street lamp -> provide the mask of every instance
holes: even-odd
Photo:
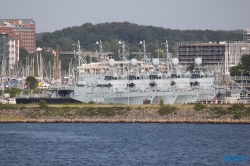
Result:
[[[36,49],[37,53],[36,51],[37,55],[37,60],[38,72],[38,79],[39,77],[41,82],[42,80],[43,75],[42,77],[43,72],[42,69],[43,71],[42,66],[42,61],[41,54],[42,48],[39,47]],[[40,53],[40,65],[39,64],[39,60],[38,59],[39,59],[38,55],[39,56],[38,54]],[[40,66],[40,70],[39,67],[39,66]]]

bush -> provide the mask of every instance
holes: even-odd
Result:
[[[16,109],[19,107],[17,105],[9,104],[2,104],[0,101],[0,110],[4,110],[2,109],[8,110],[12,109]]]
[[[24,93],[22,94],[26,95],[30,94],[31,91],[30,90],[26,90],[22,92]]]
[[[12,89],[5,90],[4,93],[9,93],[11,98],[16,97],[18,95],[20,95],[20,89],[14,88],[10,88]]]
[[[210,110],[214,113],[220,116],[223,115],[229,114],[231,112],[229,111],[226,109],[225,109],[221,106],[214,106],[209,109]]]
[[[39,102],[39,106],[42,108],[47,108],[48,106],[46,101],[44,100],[40,100]]]
[[[242,111],[246,108],[245,107],[243,103],[237,103],[235,104],[234,104],[230,107],[228,107],[228,111],[229,110],[233,112],[236,112],[238,110]]]
[[[160,99],[159,106],[162,107],[164,106],[164,100],[162,99]]]
[[[160,115],[164,115],[171,114],[175,112],[176,112],[177,108],[173,106],[167,105],[163,105],[165,106],[160,107],[159,112]]]
[[[235,113],[235,117],[236,119],[240,119],[242,116],[242,111],[241,110],[237,110]]]
[[[200,102],[199,102],[195,104],[194,108],[196,111],[200,111],[206,109],[206,105],[205,105]]]
[[[250,108],[249,106],[246,110],[246,113],[249,114],[250,114]]]
[[[22,110],[26,109],[26,106],[22,106],[24,105],[20,106],[20,110]]]

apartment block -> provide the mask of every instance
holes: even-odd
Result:
[[[250,29],[244,29],[243,32],[243,42],[246,43],[250,43]]]
[[[9,35],[9,39],[14,40],[19,40],[19,47],[23,47],[24,48],[30,53],[32,53],[36,51],[36,39],[35,32],[36,34],[35,27],[35,22],[31,19],[0,19],[0,34],[7,34]]]
[[[0,50],[5,50],[4,51],[5,53],[9,54],[4,56],[7,56],[5,57],[8,62],[6,63],[9,64],[11,68],[12,67],[16,64],[19,59],[19,48],[25,48],[28,52],[29,53],[34,53],[36,50],[36,39],[35,22],[31,19],[0,19],[0,37],[2,42],[5,41],[5,44],[3,45],[0,44]],[[1,54],[3,55],[3,51],[0,53]],[[0,56],[1,60],[2,59],[1,55]],[[7,40],[7,45],[6,43]],[[8,47],[7,49],[5,48]]]
[[[189,65],[194,63],[194,59],[197,57],[201,57],[202,58],[202,62],[206,67],[209,70],[217,71],[216,70],[222,71],[228,74],[230,70],[230,67],[235,66],[241,63],[241,59],[242,55],[250,53],[250,43],[240,42],[235,42],[231,41],[233,42],[217,42],[219,43],[213,42],[206,43],[198,42],[180,42],[176,43],[177,56],[178,56],[181,65],[184,66],[188,67]]]

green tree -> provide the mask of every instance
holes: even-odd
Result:
[[[235,66],[230,68],[230,75],[233,76],[241,76],[241,70],[244,70],[242,74],[243,76],[246,75],[247,75],[247,69],[244,65],[240,64],[241,65]]]
[[[192,72],[190,71],[194,70],[194,63],[192,63],[187,67],[186,71],[190,70],[188,71]]]
[[[164,100],[162,99],[160,99],[159,106],[162,107],[164,106]]]
[[[38,83],[35,77],[31,76],[28,76],[26,79],[26,83],[27,87],[33,90],[34,89],[36,89],[37,83]]]
[[[20,89],[16,88],[12,88],[4,91],[6,92],[4,93],[9,93],[10,95],[10,97],[15,97],[20,94]]]
[[[48,106],[46,101],[44,100],[40,100],[39,102],[39,106],[42,108],[47,108]]]
[[[26,61],[29,56],[29,55],[28,51],[24,48],[19,48],[19,60],[22,65],[25,65]]]
[[[241,59],[242,66],[243,64],[245,66],[247,71],[250,71],[250,54],[244,54]]]
[[[36,41],[36,47],[42,47],[40,48],[47,47],[48,46],[46,42],[45,41],[37,40]]]

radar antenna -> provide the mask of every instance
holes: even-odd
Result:
[[[168,42],[167,39],[165,43],[161,43],[165,45],[166,50],[166,54],[167,66],[167,71],[169,74],[170,70],[170,63],[172,60],[172,59],[169,54],[168,46]]]
[[[104,72],[103,68],[105,61],[106,63],[105,56],[104,54],[103,56],[102,43],[101,39],[99,43],[97,40],[96,44],[99,45],[100,53],[100,57],[101,67],[100,74],[103,74],[103,70]]]
[[[149,58],[148,59],[148,54],[146,52],[146,43],[144,39],[142,42],[141,40],[139,44],[143,46],[143,65],[144,71],[146,74],[145,70],[146,68],[146,64],[148,64],[147,68],[149,72],[149,65],[151,65],[151,62]]]
[[[80,80],[81,76],[80,67],[84,64],[86,65],[87,63],[83,57],[83,52],[82,54],[80,43],[78,39],[78,42],[75,44],[71,44],[73,45],[77,45],[78,50],[76,53],[74,49],[74,54],[77,61],[78,59],[78,67],[74,70],[76,71],[76,75],[78,75],[78,80]]]
[[[119,41],[119,44],[121,44],[122,50],[122,54],[120,54],[120,49],[118,50],[119,58],[122,59],[123,63],[123,66],[122,73],[125,73],[125,69],[124,69],[126,61],[127,63],[128,61],[127,57],[129,56],[129,53],[127,53],[125,48],[126,46],[125,42],[123,41]]]

